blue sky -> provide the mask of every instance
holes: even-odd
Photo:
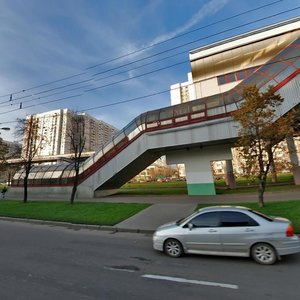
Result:
[[[277,0],[205,0],[82,0],[0,0],[0,127],[8,126],[12,128],[11,132],[0,131],[3,139],[14,140],[13,132],[16,119],[31,114],[62,108],[67,108],[77,111],[83,111],[120,129],[125,126],[134,118],[143,112],[170,105],[170,96],[168,90],[171,84],[186,81],[190,66],[188,60],[189,51],[198,47],[267,25],[298,16],[300,9],[286,12],[300,6],[299,0]],[[117,105],[115,103],[129,100],[164,91],[165,92],[153,97],[144,98]],[[269,6],[232,18],[231,17],[264,5]],[[184,33],[194,31],[189,34]]]

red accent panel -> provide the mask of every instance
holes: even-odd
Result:
[[[282,87],[286,84],[292,79],[297,76],[300,72],[300,68],[299,67],[296,71],[282,81],[276,85],[273,89],[275,91],[279,90]]]

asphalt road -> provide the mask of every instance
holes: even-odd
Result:
[[[300,293],[299,286],[300,254],[286,257],[276,265],[270,266],[262,266],[257,264],[250,259],[206,256],[187,256],[177,259],[170,258],[159,252],[152,250],[151,236],[133,233],[116,233],[86,230],[74,230],[64,228],[5,221],[0,221],[0,300],[7,300],[49,300],[87,300],[168,299],[187,299],[191,300],[212,299],[279,299],[298,300]]]

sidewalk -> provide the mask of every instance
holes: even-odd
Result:
[[[165,204],[155,204],[151,206],[130,218],[114,226],[117,229],[125,231],[126,230],[130,231],[130,230],[138,232],[154,232],[157,227],[163,224],[173,221],[177,220],[190,214],[196,210],[196,204],[178,204],[174,203],[170,204]]]
[[[160,196],[141,196],[131,195],[133,196],[124,195],[112,196],[101,199],[101,202],[124,203],[149,203],[153,205],[128,219],[114,226],[115,229],[120,231],[153,232],[158,226],[171,221],[175,221],[186,216],[191,213],[194,212],[198,204],[204,204],[215,203],[219,205],[226,204],[231,204],[247,202],[258,202],[258,197],[256,193],[254,194],[232,194],[209,196],[192,196],[182,195]],[[266,192],[264,196],[265,202],[291,200],[300,200],[300,190],[296,191],[285,192]]]
[[[114,226],[103,226],[75,224],[60,222],[45,221],[22,219],[17,219],[5,217],[1,217],[0,219],[18,222],[18,221],[39,224],[46,224],[66,227],[76,229],[85,229],[126,232],[147,233],[153,233],[158,226],[185,217],[195,211],[198,204],[209,204],[213,203],[217,205],[228,204],[233,205],[236,203],[257,202],[258,198],[257,194],[250,193],[248,194],[232,194],[208,196],[167,195],[169,196],[155,195],[145,195],[141,196],[133,195],[123,195],[111,196],[91,200],[94,201],[113,203],[148,203],[152,205],[137,214]],[[264,195],[265,202],[291,200],[300,200],[300,190],[296,190],[294,191],[266,192]],[[90,198],[85,201],[91,201]]]

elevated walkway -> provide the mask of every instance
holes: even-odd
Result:
[[[207,171],[208,163],[214,159],[222,160],[231,158],[230,149],[238,135],[238,125],[231,117],[231,112],[237,109],[242,98],[242,93],[245,86],[257,85],[261,91],[265,91],[269,85],[273,85],[275,90],[285,99],[283,104],[277,110],[278,119],[300,103],[300,61],[299,57],[300,39],[297,39],[254,73],[228,92],[173,106],[147,112],[137,117],[117,134],[97,152],[83,163],[80,170],[80,182],[77,195],[78,198],[92,198],[102,195],[111,193],[129,180],[162,155],[173,157],[173,161],[184,158],[191,169],[191,173],[200,172],[197,181],[209,176],[207,191],[211,192],[210,175]],[[56,166],[44,167],[36,167],[31,170],[29,185],[29,195],[34,197],[42,193],[56,198],[71,190],[74,176],[74,170],[72,164],[61,164]],[[17,195],[22,193],[24,172],[20,171],[14,178],[10,193]],[[187,178],[189,191],[199,192],[193,182]],[[200,161],[202,156],[203,163],[195,166],[196,156]],[[207,170],[201,175],[201,168]]]

